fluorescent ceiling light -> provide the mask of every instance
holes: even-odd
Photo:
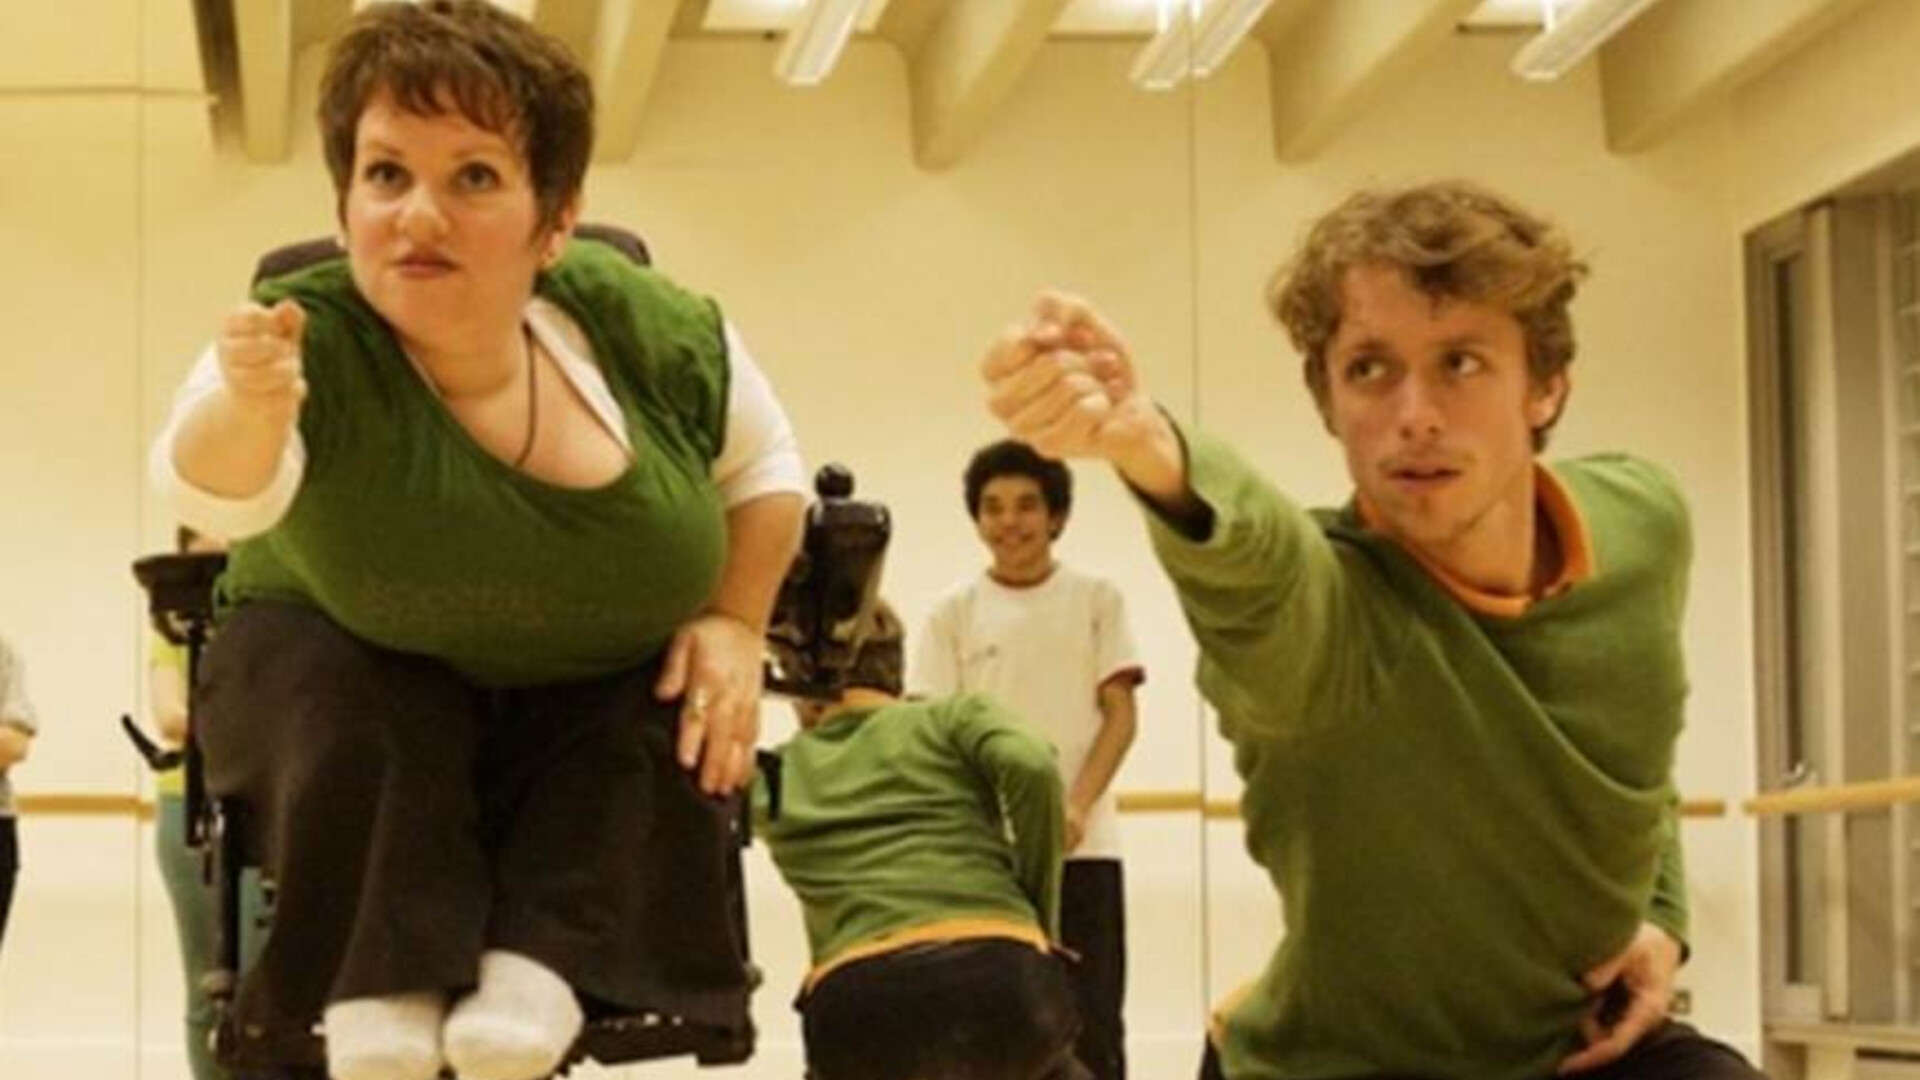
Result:
[[[1173,0],[1070,0],[1055,21],[1051,33],[1053,37],[1086,37],[1152,35],[1165,23],[1165,13]],[[1187,0],[1178,0],[1183,7]]]
[[[1130,79],[1145,90],[1165,90],[1174,87],[1186,76],[1204,77],[1221,68],[1274,0],[1204,0],[1194,0],[1184,13],[1177,10],[1140,53],[1131,69]]]
[[[702,0],[706,11],[699,27],[704,32],[726,34],[780,35],[789,29],[803,0]],[[855,35],[873,31],[887,5],[885,0],[869,0],[855,27]],[[680,0],[618,0],[623,4],[649,5],[659,3],[676,3]],[[682,7],[691,6],[681,2]]]
[[[1459,23],[1462,30],[1516,30],[1537,31],[1543,27],[1542,0],[1483,0]],[[1562,8],[1567,7],[1567,0],[1556,0]]]
[[[806,0],[776,61],[775,70],[777,76],[790,84],[806,86],[817,85],[830,73],[851,36],[866,0]]]
[[[494,5],[526,19],[531,19],[536,0],[490,0]],[[375,0],[354,0],[352,7],[356,12],[372,4]]]
[[[1564,10],[1552,0],[1541,0],[1545,30],[1526,44],[1515,56],[1511,66],[1515,73],[1528,80],[1543,81],[1557,79],[1658,0],[1584,0]]]

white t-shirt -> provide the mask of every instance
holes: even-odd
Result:
[[[29,733],[37,732],[36,714],[27,695],[24,666],[16,653],[6,639],[0,637],[0,723],[15,727]],[[12,793],[6,769],[0,767],[0,817],[11,817],[14,812]]]
[[[1019,589],[1000,584],[985,574],[952,589],[935,605],[916,647],[911,684],[916,691],[936,696],[981,691],[999,700],[1055,745],[1063,782],[1070,786],[1083,765],[1103,722],[1098,699],[1099,687],[1116,676],[1139,678],[1142,672],[1119,590],[1109,581],[1059,566],[1045,581]],[[1089,812],[1085,837],[1069,858],[1117,858],[1121,852],[1114,794],[1110,786]]]

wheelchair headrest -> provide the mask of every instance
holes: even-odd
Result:
[[[213,617],[215,584],[228,559],[225,552],[198,552],[147,556],[136,561],[132,568],[136,579],[147,593],[150,619],[155,629],[170,642],[177,645],[186,645],[204,636]]]
[[[766,639],[771,658],[766,683],[769,690],[809,699],[832,700],[838,697],[860,655],[865,639],[883,621],[875,617],[882,568],[891,533],[890,515],[885,505],[853,499],[853,475],[841,465],[825,465],[816,476],[817,499],[808,510],[802,546],[782,584]]]

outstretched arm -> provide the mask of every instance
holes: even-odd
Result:
[[[1107,461],[1131,487],[1163,514],[1183,522],[1205,514],[1189,486],[1183,449],[1172,425],[1141,384],[1128,344],[1085,300],[1053,291],[1040,295],[1028,320],[1005,331],[990,348],[981,369],[989,391],[989,407],[1015,437],[1053,458],[1089,458]]]
[[[961,751],[995,791],[1011,836],[1014,869],[1021,888],[1032,904],[1042,927],[1051,938],[1058,939],[1064,829],[1064,793],[1052,747],[1021,724],[1013,715],[985,698],[971,697],[955,702],[964,711],[957,717],[956,740]]]

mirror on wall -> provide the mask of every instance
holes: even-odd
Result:
[[[133,3],[87,2],[69,6],[7,4],[0,21],[0,155],[9,163],[0,194],[0,244],[10,255],[0,275],[12,344],[0,366],[0,490],[11,507],[0,559],[0,633],[16,652],[40,732],[7,775],[13,802],[0,808],[18,834],[20,867],[0,948],[0,1075],[27,1077],[138,1074],[140,862],[144,856],[134,760],[112,725],[132,701],[136,640],[126,566],[140,539],[140,383],[142,84],[145,59]]]

